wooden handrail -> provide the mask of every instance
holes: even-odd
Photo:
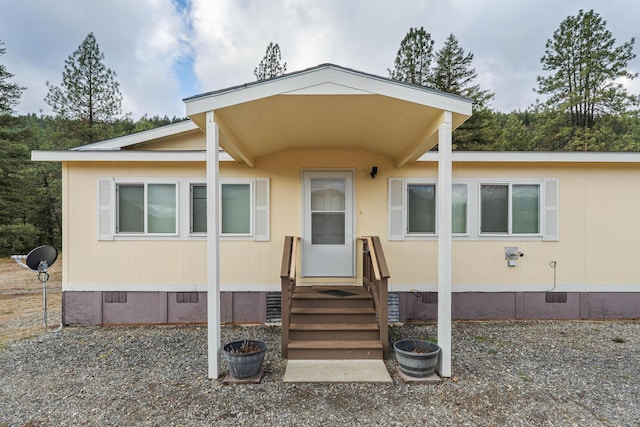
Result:
[[[287,349],[289,338],[289,330],[291,306],[292,302],[292,297],[295,291],[296,283],[296,268],[299,237],[291,236],[285,236],[282,262],[281,269],[281,308],[282,328],[281,337],[282,335],[281,348],[283,360],[287,358]]]
[[[378,264],[376,252],[375,248],[373,242],[373,238],[371,237],[366,237],[368,249],[369,247],[372,265],[374,272],[374,276],[377,281],[381,280],[380,270]],[[371,248],[374,248],[374,250],[371,250]]]
[[[390,276],[386,261],[380,240],[378,236],[369,236],[361,239],[363,243],[363,285],[368,292],[372,295],[377,316],[380,333],[380,339],[385,357],[388,355],[388,279]]]
[[[289,277],[289,272],[291,263],[290,261],[292,250],[292,244],[293,236],[285,236],[284,246],[283,253],[281,269],[281,275],[280,273],[281,278]]]
[[[297,238],[293,238],[292,244],[292,248],[290,258],[289,279],[295,282],[296,276],[296,266],[297,246],[300,239],[299,237],[295,237]]]

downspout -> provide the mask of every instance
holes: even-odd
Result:
[[[437,325],[438,339],[438,344],[441,348],[439,372],[442,377],[451,377],[452,373],[451,337],[452,303],[451,289],[452,273],[452,147],[452,113],[448,111],[443,111],[443,123],[438,128],[438,236],[438,321]]]
[[[221,372],[220,359],[221,340],[220,333],[220,286],[219,263],[219,224],[218,217],[219,213],[218,204],[219,178],[219,128],[215,121],[214,111],[208,111],[206,115],[206,162],[207,200],[207,311],[208,337],[208,378],[217,379]]]

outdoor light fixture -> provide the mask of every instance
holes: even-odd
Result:
[[[373,180],[376,176],[378,172],[378,168],[377,166],[373,166],[371,171],[370,174],[370,175]]]

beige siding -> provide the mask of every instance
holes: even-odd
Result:
[[[506,291],[547,290],[553,286],[553,271],[549,266],[550,261],[557,261],[558,289],[574,291],[624,290],[640,283],[640,265],[635,247],[640,238],[640,169],[637,165],[524,163],[520,164],[461,163],[454,165],[454,179],[471,178],[558,178],[560,183],[560,242],[544,242],[540,239],[502,240],[455,238],[453,246],[453,290]],[[389,177],[437,177],[437,163],[419,163],[395,170],[392,160],[363,151],[322,149],[318,150],[292,150],[258,159],[254,169],[231,162],[221,163],[221,177],[270,177],[270,242],[221,241],[221,280],[223,289],[278,289],[283,235],[301,235],[301,170],[307,168],[346,168],[355,170],[356,208],[356,236],[380,235],[390,268],[392,287],[403,290],[437,290],[437,243],[435,239],[419,241],[387,241],[387,192]],[[205,177],[204,163],[64,163],[63,169],[64,223],[64,256],[63,281],[66,285],[107,284],[116,288],[121,284],[136,285],[151,290],[160,285],[206,288],[206,241],[194,238],[146,241],[97,241],[97,177]],[[525,255],[514,268],[508,268],[504,256],[504,246],[518,246]],[[371,180],[369,173],[373,165],[378,166],[378,176]]]
[[[203,132],[199,130],[195,130],[183,133],[142,144],[135,145],[130,149],[139,150],[205,150],[205,136]]]

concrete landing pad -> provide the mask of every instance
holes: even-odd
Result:
[[[391,377],[383,360],[288,360],[286,370],[283,379],[283,383],[392,383]]]

